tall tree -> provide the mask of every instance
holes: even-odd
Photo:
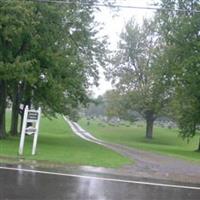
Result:
[[[165,63],[165,68],[162,73],[166,80],[169,80],[174,92],[174,98],[176,102],[173,108],[176,112],[176,118],[178,122],[180,128],[180,132],[183,137],[188,139],[194,136],[196,132],[197,127],[200,123],[200,84],[199,86],[200,78],[200,36],[199,32],[200,22],[200,13],[194,11],[200,9],[200,0],[162,0],[161,5],[164,10],[157,13],[157,19],[160,25],[160,32],[161,32],[166,44],[165,57],[168,62]],[[172,11],[167,8],[174,9],[181,9],[185,11],[179,12]],[[198,148],[200,151],[200,144]]]
[[[146,138],[152,139],[153,135],[153,124],[155,119],[161,112],[168,100],[168,98],[165,94],[165,89],[161,86],[163,85],[160,79],[158,71],[158,66],[159,62],[157,61],[159,57],[161,49],[160,39],[157,34],[156,27],[153,21],[144,20],[142,27],[135,23],[135,19],[131,19],[126,25],[124,30],[121,34],[121,39],[119,43],[119,48],[114,57],[113,61],[113,65],[109,69],[108,73],[112,75],[111,79],[116,80],[116,86],[121,93],[127,96],[129,107],[133,110],[138,111],[146,120]]]
[[[25,65],[30,66],[25,60],[20,59],[21,55],[26,48],[26,43],[29,39],[29,34],[28,36],[26,30],[30,30],[33,20],[29,20],[32,18],[32,12],[31,3],[26,4],[22,8],[22,4],[25,1],[19,2],[10,1],[2,2],[1,0],[0,5],[0,49],[1,47],[0,54],[0,79],[3,84],[2,85],[1,90],[4,95],[1,100],[0,103],[4,112],[0,112],[1,118],[3,117],[5,123],[5,116],[3,116],[5,113],[5,105],[6,107],[5,101],[9,92],[5,93],[6,87],[8,90],[10,84],[15,82],[14,80],[19,77],[19,75]],[[3,129],[5,130],[5,124],[0,122],[0,126],[4,127]]]
[[[81,102],[87,101],[86,91],[93,77],[93,83],[97,82],[98,76],[97,67],[98,63],[104,65],[104,41],[99,41],[96,35],[98,27],[94,21],[92,5],[84,6],[75,1],[68,5],[63,4],[51,4],[42,2],[22,0],[23,1],[10,1],[0,2],[0,44],[1,48],[0,53],[0,80],[6,83],[9,90],[4,99],[9,95],[13,103],[12,121],[11,130],[12,134],[16,134],[18,122],[17,118],[20,110],[19,108],[20,104],[27,105],[31,105],[35,107],[42,106],[44,113],[53,115],[57,113],[69,114],[68,105],[75,107]],[[0,104],[5,108],[5,101],[1,100]],[[6,120],[0,120],[1,125]],[[5,86],[2,83],[1,87]]]

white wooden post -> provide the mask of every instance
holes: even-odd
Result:
[[[39,108],[38,113],[38,118],[36,124],[36,128],[35,126],[36,130],[34,134],[33,144],[32,149],[32,155],[35,155],[37,143],[38,137],[39,127],[41,112],[41,108]]]
[[[21,135],[19,149],[19,155],[23,155],[24,143],[25,139],[25,135],[27,134],[29,135],[34,134],[32,150],[32,155],[35,155],[37,143],[38,138],[39,126],[41,114],[41,108],[40,108],[37,110],[29,110],[27,105],[25,108],[23,122],[22,130]],[[32,126],[27,127],[27,123],[35,124],[35,126],[30,127]]]
[[[23,123],[21,135],[19,149],[19,155],[23,155],[24,142],[25,138],[26,123],[28,112],[28,106],[26,106],[25,109],[23,119]]]

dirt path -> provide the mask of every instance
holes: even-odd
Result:
[[[68,121],[69,120],[65,119],[69,124],[75,134],[76,134],[83,139],[102,145],[119,153],[122,155],[127,157],[135,161],[133,165],[127,165],[119,169],[115,170],[119,174],[136,176],[160,179],[168,179],[176,181],[184,181],[191,182],[200,183],[200,164],[196,164],[196,163],[183,160],[168,156],[162,155],[155,153],[144,151],[128,147],[123,145],[110,143],[97,139],[89,133],[80,127],[77,123]]]

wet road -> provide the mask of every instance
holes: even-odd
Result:
[[[111,176],[110,178],[84,176],[84,174],[77,175],[54,172],[41,171],[6,168],[2,167],[0,170],[0,199],[26,200],[32,199],[41,200],[47,199],[50,200],[67,200],[65,199],[74,200],[148,200],[185,200],[200,200],[200,187],[192,185],[189,187],[183,188],[180,184],[175,186],[171,185],[148,184],[148,182],[137,182],[132,179],[122,179],[116,176]]]

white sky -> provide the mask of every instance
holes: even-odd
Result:
[[[132,17],[134,17],[138,23],[142,22],[143,18],[151,17],[154,11],[152,10],[135,9],[121,8],[118,12],[110,10],[112,9],[107,8],[103,7],[105,8],[101,8],[101,12],[97,13],[96,16],[97,21],[98,21],[104,24],[102,30],[100,34],[103,35],[107,35],[108,37],[108,41],[110,44],[110,49],[114,49],[113,50],[117,47],[117,43],[119,39],[119,35],[127,21]],[[103,69],[99,69],[100,74],[99,87],[94,87],[93,86],[92,91],[95,97],[99,96],[97,95],[101,95],[106,92],[105,91],[110,89],[112,88],[111,83],[105,80],[104,74],[103,73]],[[143,7],[147,6],[151,6],[154,2],[154,0],[117,0],[116,4],[119,5],[125,5]]]

